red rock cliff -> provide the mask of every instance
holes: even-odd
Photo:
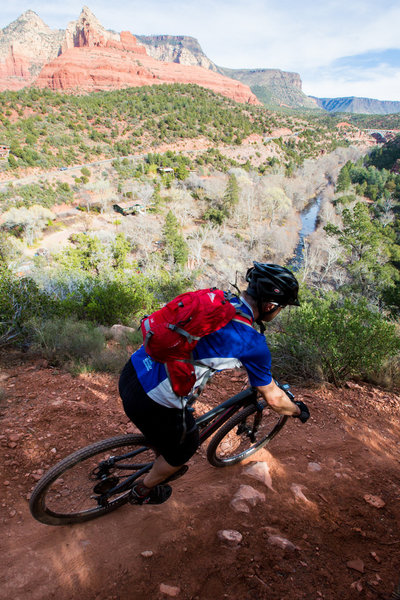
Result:
[[[43,68],[34,85],[40,87],[49,87],[55,90],[61,90],[81,93],[167,83],[193,83],[212,90],[239,102],[257,105],[260,103],[248,86],[236,81],[197,66],[189,66],[158,61],[148,56],[144,48],[138,45],[133,35],[124,31],[120,41],[110,40],[102,42],[98,39],[96,45],[70,48]]]
[[[138,44],[136,38],[127,30],[120,34],[106,30],[86,6],[84,7],[77,21],[71,22],[65,31],[52,31],[33,11],[28,11],[4,30],[0,30],[0,89],[17,89],[29,85],[81,93],[167,83],[194,83],[243,103],[261,104],[248,86],[242,83],[198,66],[189,66],[176,63],[162,62],[147,55],[145,47]]]

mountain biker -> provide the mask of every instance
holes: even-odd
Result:
[[[154,361],[141,346],[130,358],[120,376],[119,389],[126,414],[159,452],[151,470],[133,486],[130,498],[132,504],[160,504],[168,499],[173,491],[167,482],[187,471],[186,461],[195,453],[199,443],[199,434],[192,412],[182,408],[182,399],[173,393],[164,363]],[[200,339],[193,352],[193,359],[202,363],[195,366],[196,378],[195,391],[212,372],[245,366],[251,385],[255,387],[269,406],[279,414],[297,417],[304,423],[309,417],[308,407],[301,401],[293,402],[276,384],[271,375],[271,356],[264,335],[244,322],[231,321],[222,328]],[[287,304],[298,306],[298,283],[294,275],[286,268],[279,265],[254,262],[246,274],[247,288],[241,295],[230,299],[231,303],[240,305],[240,310],[249,317],[249,323],[257,323],[262,331],[266,330],[262,322],[271,322]],[[186,424],[186,435],[182,440],[183,417]]]

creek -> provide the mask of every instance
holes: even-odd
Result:
[[[316,227],[318,214],[320,209],[321,201],[321,196],[317,196],[301,211],[300,216],[302,225],[299,234],[299,240],[294,252],[293,256],[288,263],[288,266],[292,268],[294,271],[298,271],[302,266],[304,258],[303,255],[305,245],[305,241],[308,236],[315,231]]]

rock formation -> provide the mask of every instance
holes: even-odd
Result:
[[[105,46],[81,47],[69,48],[62,54],[44,67],[35,82],[35,86],[74,92],[87,92],[172,83],[194,83],[243,103],[260,104],[248,87],[239,82],[196,66],[191,67],[183,65],[158,61],[146,55],[144,47],[136,45],[134,36],[126,32],[121,38],[120,42],[107,42]]]
[[[59,54],[64,37],[64,32],[59,30],[51,30],[34,11],[28,10],[8,26],[0,31],[0,90],[9,89],[17,90],[31,83],[41,70],[44,64]]]
[[[110,31],[105,29],[88,7],[84,6],[77,21],[73,21],[69,23],[65,32],[65,39],[62,47],[62,51],[75,47],[85,47],[104,46],[109,41],[114,41],[118,42],[120,38],[119,34]]]
[[[189,36],[155,35],[153,36],[137,36],[139,43],[144,45],[147,51],[147,54],[158,60],[178,63],[190,66],[198,66],[223,74],[220,69],[205,55],[197,39]]]
[[[194,83],[243,103],[261,104],[247,86],[215,72],[197,65],[189,66],[174,62],[163,62],[147,55],[146,48],[138,43],[135,37],[129,32],[116,33],[105,29],[87,7],[84,7],[77,21],[71,22],[65,32],[61,31],[53,32],[33,11],[28,11],[8,27],[0,32],[0,89],[18,89],[27,85],[81,93],[167,83]]]
[[[285,106],[295,108],[303,107],[316,109],[317,107],[315,100],[307,96],[302,90],[302,82],[299,73],[281,71],[278,69],[243,69],[237,70],[232,69],[220,68],[220,72],[231,78],[236,79],[249,86],[253,93],[258,97],[261,102],[267,106]]]
[[[287,72],[276,69],[229,69],[215,65],[204,53],[198,41],[194,38],[187,36],[158,35],[153,36],[138,36],[138,40],[145,46],[149,55],[159,60],[164,60],[192,66],[196,65],[217,72],[230,78],[235,79],[249,86],[251,90],[261,102],[268,106],[280,106],[317,108],[316,101],[303,94],[301,78],[298,73]]]

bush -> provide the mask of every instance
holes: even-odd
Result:
[[[72,284],[67,279],[64,284],[61,280],[57,293],[62,295],[66,294],[60,302],[63,313],[84,320],[92,321],[97,324],[110,325],[117,323],[129,325],[134,317],[143,313],[151,308],[154,302],[154,298],[148,290],[148,280],[142,276],[134,276],[118,280],[101,280],[94,276],[88,276],[72,285],[72,289],[67,292],[68,286]],[[61,289],[65,286],[66,290]]]
[[[400,352],[400,339],[397,333],[395,324],[380,314],[370,309],[364,299],[353,302],[348,298],[343,299],[337,294],[316,297],[307,292],[300,307],[282,314],[281,323],[283,330],[279,333],[274,333],[268,338],[274,362],[274,371],[280,376],[331,382],[338,386],[350,378],[368,379],[379,374],[384,368],[385,362]]]
[[[124,365],[130,357],[131,353],[121,347],[117,349],[105,348],[99,353],[93,356],[90,360],[90,365],[94,371],[116,373],[120,373]]]
[[[90,323],[71,319],[59,318],[56,319],[39,321],[32,319],[29,325],[33,342],[36,347],[41,349],[44,355],[55,364],[62,364],[69,361],[86,361],[91,357],[99,355],[103,349],[105,344],[105,339],[104,334]]]
[[[29,278],[15,278],[6,267],[0,264],[0,346],[24,340],[26,335],[25,325],[28,320],[35,316],[48,316],[54,313],[55,307],[55,302],[40,291],[35,282]]]

